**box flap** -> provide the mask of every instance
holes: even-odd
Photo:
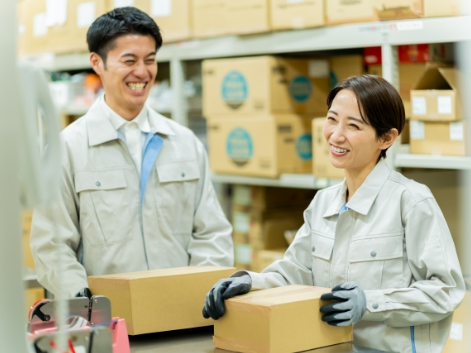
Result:
[[[162,277],[191,274],[198,273],[210,272],[225,271],[232,269],[236,272],[236,268],[226,267],[204,266],[190,266],[188,267],[181,267],[177,268],[163,269],[144,271],[116,274],[105,275],[97,276],[93,276],[89,277],[89,282],[91,281],[107,279],[136,280],[145,278]]]
[[[455,74],[447,71],[457,71],[453,69],[446,69],[435,67],[428,67],[424,72],[418,81],[413,90],[430,90],[434,89],[439,90],[447,90],[456,89],[451,85],[456,82],[455,78]],[[444,76],[443,71],[446,71]]]
[[[452,68],[439,68],[438,70],[444,78],[452,88],[454,90],[458,90],[459,86],[459,73],[456,69]]]

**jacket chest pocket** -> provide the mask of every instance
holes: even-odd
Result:
[[[330,277],[330,273],[331,259],[333,250],[334,242],[334,238],[324,234],[314,231],[312,235],[312,246],[311,250],[312,256],[312,266],[313,282],[315,286],[329,287]]]
[[[188,161],[177,161],[156,166],[159,182],[159,184],[154,194],[158,215],[163,221],[163,225],[168,226],[168,232],[177,238],[180,244],[185,248],[190,238],[188,237],[192,234],[193,224],[193,218],[195,211],[195,205],[197,186],[200,176],[199,166],[196,160],[190,160]]]
[[[131,202],[132,198],[127,188],[127,184],[123,170],[106,171],[88,172],[90,171],[78,172],[75,176],[75,187],[76,191],[80,196],[80,220],[81,230],[85,242],[96,245],[101,245],[105,244],[109,245],[122,243],[132,238],[132,227],[138,220],[138,213],[135,205]]]
[[[404,253],[404,236],[401,232],[400,234],[384,235],[366,238],[354,239],[352,240],[349,251],[349,261],[348,280],[357,282],[360,287],[365,290],[395,288],[404,286],[404,275],[403,271],[404,261],[403,257]]]

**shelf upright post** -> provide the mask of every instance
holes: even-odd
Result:
[[[185,73],[185,63],[177,57],[173,57],[170,62],[170,74],[172,94],[172,119],[184,126],[188,126],[188,114],[187,101],[184,93]]]
[[[389,36],[389,29],[385,26],[382,32],[383,37],[382,52],[382,70],[383,78],[390,82],[399,92],[399,81],[398,58],[398,53],[397,46],[390,45]],[[393,170],[397,169],[394,164],[395,156],[397,148],[400,143],[399,137],[394,144],[388,149],[386,161],[387,165]]]
[[[22,278],[22,262],[20,220],[20,197],[21,193],[18,175],[20,164],[20,149],[22,142],[26,137],[20,129],[21,107],[19,95],[20,91],[16,55],[17,50],[15,33],[17,28],[16,1],[1,1],[0,6],[0,43],[2,43],[3,54],[0,60],[0,75],[6,84],[0,86],[0,120],[2,127],[0,131],[0,253],[0,281],[1,285],[0,304],[0,343],[2,352],[17,353],[27,353],[26,341],[24,301],[24,284]]]

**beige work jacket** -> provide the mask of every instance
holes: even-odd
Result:
[[[269,266],[260,274],[250,272],[255,290],[294,284],[304,284],[331,288],[343,282],[354,281],[366,292],[367,310],[361,321],[354,325],[354,344],[392,352],[435,353],[441,352],[449,334],[453,312],[463,299],[465,292],[465,286],[452,237],[442,213],[429,189],[389,169],[382,159],[347,204],[348,210],[339,215],[339,211],[345,203],[346,181],[318,192],[310,205],[304,213],[305,222],[283,258]]]
[[[203,145],[190,130],[162,116],[149,108],[148,119],[152,136],[161,140],[161,150],[149,166],[150,172],[141,202],[141,180],[127,147],[97,101],[86,115],[67,127],[61,134],[63,149],[62,173],[59,202],[53,210],[34,210],[31,237],[31,247],[37,270],[39,282],[52,293],[58,293],[58,269],[61,265],[65,270],[65,284],[68,295],[72,296],[87,285],[87,276],[196,265],[215,266],[233,266],[232,228],[222,211],[210,179],[206,152]],[[59,236],[63,239],[66,245],[60,245]]]

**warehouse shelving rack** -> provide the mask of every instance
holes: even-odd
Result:
[[[471,16],[460,17],[449,17],[349,24],[300,30],[272,32],[242,36],[227,36],[189,41],[164,45],[158,53],[158,62],[170,62],[170,78],[172,83],[173,97],[171,113],[172,119],[188,127],[188,107],[183,88],[185,79],[185,61],[216,58],[271,54],[287,54],[381,46],[383,62],[383,77],[399,88],[398,63],[396,46],[408,44],[461,42],[471,40]],[[387,161],[391,168],[422,168],[471,170],[471,157],[458,157],[413,155],[401,152],[402,146],[396,145],[390,149]],[[245,184],[319,189],[337,183],[338,180],[320,179],[310,175],[281,175],[278,179],[248,177],[231,175],[212,174],[213,181],[222,183],[235,184],[241,183]],[[44,55],[34,59],[46,70],[59,71],[89,69],[88,53],[76,53],[64,55]]]

